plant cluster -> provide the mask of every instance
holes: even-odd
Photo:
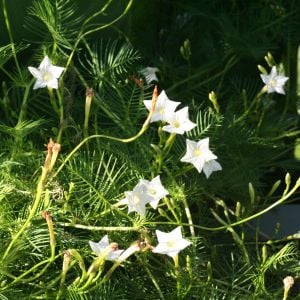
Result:
[[[283,63],[277,63],[270,52],[265,57],[266,66],[258,65],[257,80],[251,91],[232,82],[226,88],[227,72],[238,63],[237,56],[231,53],[226,35],[223,42],[226,64],[224,70],[214,75],[215,64],[193,73],[198,68],[193,66],[194,45],[187,37],[172,55],[179,55],[186,66],[172,75],[165,72],[171,69],[170,58],[160,58],[155,66],[146,65],[147,58],[129,42],[131,35],[116,26],[141,5],[129,0],[118,4],[112,0],[94,5],[83,15],[71,0],[34,0],[28,9],[26,27],[36,35],[33,41],[14,42],[6,0],[2,0],[2,10],[10,42],[0,47],[0,66],[2,85],[0,97],[1,116],[0,191],[0,299],[253,299],[270,298],[297,299],[297,281],[300,274],[298,241],[299,233],[278,239],[274,227],[274,237],[261,238],[258,220],[261,216],[284,203],[296,201],[300,182],[294,165],[296,160],[291,154],[298,133],[298,113],[291,112],[287,102],[283,107],[275,102],[289,96],[293,79]],[[183,32],[186,24],[193,20],[187,9],[186,15],[179,14],[177,21]],[[206,78],[206,95],[199,95],[200,86],[194,82],[202,76]],[[120,36],[114,40],[99,38],[98,34],[111,30]],[[220,82],[215,89],[210,86],[216,79]],[[225,96],[230,100],[224,106]]]

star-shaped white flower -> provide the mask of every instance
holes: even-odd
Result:
[[[139,182],[132,191],[126,191],[125,194],[126,198],[123,199],[119,201],[118,205],[127,204],[128,206],[128,213],[133,212],[138,212],[141,216],[145,216],[146,207],[145,207],[147,203],[151,203],[150,202],[153,198],[145,192],[145,187],[143,183]]]
[[[152,251],[155,253],[165,254],[168,255],[173,258],[182,250],[191,244],[191,242],[187,240],[182,237],[181,228],[180,226],[168,233],[163,232],[158,230],[156,230],[157,240],[158,238],[158,244]]]
[[[157,75],[155,74],[159,72],[159,69],[156,67],[147,67],[141,70],[140,71],[140,72],[145,78],[146,83],[149,84],[153,82],[157,82],[159,81]]]
[[[278,75],[277,71],[275,66],[273,66],[269,75],[261,74],[260,75],[262,79],[262,80],[267,88],[267,92],[270,93],[276,92],[280,94],[285,94],[283,87],[285,83],[289,78],[287,77]]]
[[[167,121],[169,124],[165,126],[163,126],[163,130],[171,133],[182,134],[184,134],[184,132],[189,131],[198,125],[189,120],[188,107],[185,107],[175,112],[169,117]]]
[[[164,187],[161,182],[160,177],[159,175],[158,175],[150,181],[143,179],[140,180],[140,184],[141,182],[145,187],[145,192],[152,198],[149,203],[152,207],[154,209],[156,209],[160,200],[164,197],[170,193],[164,188]]]
[[[177,107],[181,102],[176,102],[169,99],[166,94],[164,90],[159,94],[156,104],[155,109],[151,118],[150,122],[162,121],[167,122],[168,119],[172,116],[175,111]],[[151,110],[152,104],[152,100],[146,100],[145,99],[144,104],[149,111]]]
[[[91,248],[95,253],[96,255],[100,257],[103,256],[103,259],[106,260],[114,261],[118,259],[121,254],[122,254],[124,250],[118,250],[118,246],[117,243],[109,243],[108,235],[106,235],[97,243],[90,241],[89,240],[89,244]]]
[[[45,57],[38,68],[30,67],[28,67],[28,68],[30,72],[36,79],[33,89],[43,88],[47,86],[49,88],[57,89],[58,87],[58,79],[64,70],[65,68],[52,65],[48,56],[45,56]]]
[[[207,178],[211,175],[212,172],[222,170],[221,166],[216,160],[217,156],[213,154],[209,147],[209,138],[205,138],[197,142],[187,139],[186,138],[186,143],[187,149],[186,153],[181,159],[182,162],[187,162],[193,164],[199,173],[203,170]]]

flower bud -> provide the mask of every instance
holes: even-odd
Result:
[[[186,39],[183,44],[180,48],[180,52],[182,56],[185,60],[189,61],[192,53],[191,52],[191,45],[189,39]]]
[[[215,92],[213,91],[209,93],[209,100],[213,103],[214,109],[215,109],[218,114],[219,112],[219,105],[217,100],[217,96]]]
[[[262,66],[261,65],[257,65],[258,68],[261,73],[265,75],[268,75],[268,73],[266,69]]]

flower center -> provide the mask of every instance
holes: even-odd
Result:
[[[181,125],[179,121],[177,120],[176,120],[173,125],[174,125],[175,128],[179,128]]]
[[[156,190],[152,188],[153,189],[149,189],[149,193],[152,195],[156,195],[157,193],[157,191]]]
[[[51,73],[47,72],[43,75],[43,80],[45,81],[49,81],[52,77]]]
[[[159,107],[158,111],[160,115],[163,115],[164,111],[164,107]]]
[[[138,196],[134,196],[133,199],[133,203],[137,205],[138,204],[140,203],[140,198]]]
[[[273,80],[270,80],[268,84],[270,85],[268,86],[274,87],[278,84],[277,83],[276,79],[271,79]]]
[[[169,240],[169,242],[168,240],[166,244],[168,248],[174,248],[175,246],[175,241],[173,240]]]
[[[194,152],[194,156],[197,157],[199,157],[201,154],[201,150],[200,149],[196,149]]]

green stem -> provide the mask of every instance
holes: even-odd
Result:
[[[61,95],[57,89],[57,93],[59,102],[59,109],[58,107],[59,113],[60,122],[59,125],[59,129],[58,134],[56,140],[57,143],[61,143],[62,134],[64,129],[64,113],[63,100]]]
[[[109,231],[107,232],[114,231],[130,231],[143,232],[142,230],[137,227],[124,227],[126,226],[119,227],[115,227],[97,226],[93,226],[77,224],[69,223],[59,223],[60,226],[66,227],[70,227],[88,230],[91,231]]]
[[[30,90],[33,80],[29,83],[31,84],[26,85],[25,91],[24,93],[22,102],[20,111],[18,120],[18,124],[20,124],[26,119],[28,99],[29,94]]]
[[[258,105],[259,99],[260,101],[262,95],[267,92],[267,89],[265,85],[258,93],[253,100],[246,111],[237,119],[233,122],[233,125],[235,125],[240,122],[247,117],[250,112],[251,112],[252,108],[256,105]]]
[[[177,295],[177,299],[182,299],[181,294],[181,284],[179,268],[179,256],[177,253],[173,258],[175,271],[176,279]]]
[[[22,274],[18,277],[17,276],[14,280],[4,287],[4,289],[6,289],[11,286],[22,280],[22,282],[32,282],[38,278],[44,273],[51,263],[61,256],[61,254],[59,254],[54,257],[55,258],[49,258],[45,260],[40,262]],[[25,280],[24,277],[36,270],[36,269],[45,264],[47,265],[38,273],[36,275]]]
[[[294,194],[299,187],[300,185],[300,178],[299,178],[296,183],[294,187],[290,190],[290,192],[283,196],[277,201],[271,205],[264,209],[250,216],[240,220],[231,224],[218,227],[207,227],[199,225],[194,224],[194,227],[202,230],[211,231],[219,231],[228,229],[228,228],[237,226],[243,224],[260,216],[261,216],[269,211],[275,207],[279,206],[283,203]],[[173,224],[174,225],[178,225],[178,223],[174,222],[175,223],[167,222],[151,222],[151,225],[167,224],[169,225]],[[189,224],[184,223],[180,224],[184,226],[189,226]]]
[[[81,40],[86,36],[92,33],[106,28],[117,22],[119,20],[125,15],[126,15],[130,8],[134,0],[130,0],[122,14],[118,17],[112,21],[101,26],[90,30],[85,32],[83,32],[84,28],[92,19],[101,14],[105,11],[110,4],[111,4],[112,0],[109,0],[103,7],[102,9],[94,14],[90,17],[83,23],[83,27],[79,34],[75,44],[66,64],[65,69],[66,70],[67,70],[72,60],[78,45]]]
[[[19,230],[13,237],[4,254],[1,260],[3,262],[6,258],[15,243],[20,237],[26,229],[35,215],[40,203],[41,197],[45,186],[48,169],[47,167],[42,167],[42,173],[37,187],[37,191],[35,199],[33,205],[27,218],[25,222],[21,228]]]
[[[160,173],[164,158],[167,156],[170,150],[171,149],[176,137],[176,133],[171,133],[167,140],[166,140],[165,144],[163,148],[157,155],[154,162],[156,169],[156,174],[159,173]],[[161,146],[161,141],[160,139],[159,146]],[[159,135],[161,135],[160,133],[159,131]]]
[[[87,137],[80,142],[69,154],[60,166],[52,177],[53,178],[57,176],[64,166],[77,151],[87,142],[92,139],[99,138],[103,138],[121,142],[125,143],[129,143],[135,140],[145,133],[144,132],[148,129],[150,120],[154,111],[155,105],[157,103],[153,103],[153,108],[148,115],[148,116],[139,132],[134,136],[129,138],[119,138],[111,136],[105,135],[98,135],[98,134]]]
[[[191,213],[185,196],[184,196],[182,200],[183,200],[184,205],[186,214],[190,228],[191,235],[194,239],[196,237],[195,233],[194,226]]]
[[[19,131],[18,125],[22,125],[20,124],[26,119],[27,107],[28,100],[29,96],[30,88],[33,81],[33,79],[30,84],[26,85],[25,91],[24,93],[20,111],[19,114],[18,121],[16,127],[16,133],[14,146],[12,150],[11,158],[12,162],[15,158],[15,156],[18,151],[22,146],[22,136]]]
[[[142,261],[139,257],[138,259],[142,264],[146,271],[146,272],[150,278],[154,285],[160,297],[160,299],[165,300],[165,298],[161,290],[158,282],[155,277],[154,277],[152,273],[145,263],[146,262]]]
[[[6,2],[5,0],[2,0],[3,15],[4,15],[5,22],[9,37],[11,45],[12,52],[16,67],[18,71],[20,78],[22,78],[22,74],[21,69],[19,65],[17,57],[12,33],[11,29],[8,15],[7,11]]]
[[[53,109],[58,116],[60,115],[60,112],[58,107],[56,103],[56,101],[53,90],[52,88],[48,88],[49,98],[50,96],[50,102],[52,106]]]

